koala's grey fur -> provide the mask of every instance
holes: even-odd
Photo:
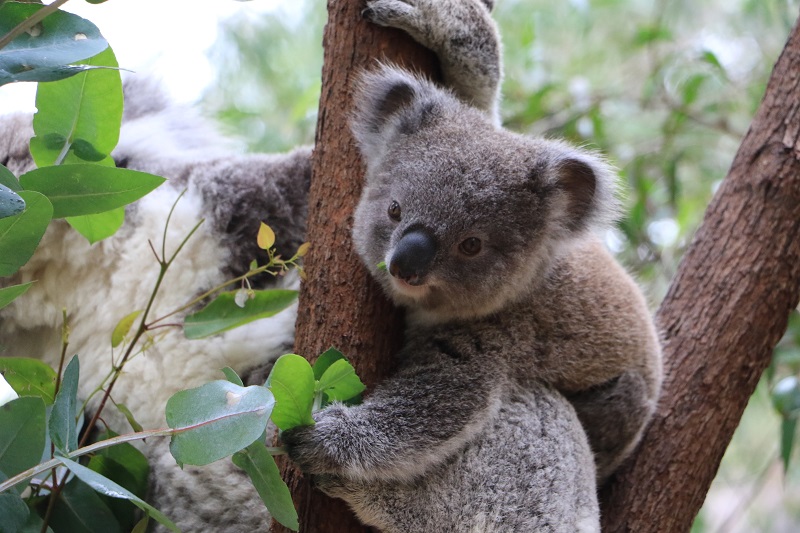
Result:
[[[601,158],[561,142],[529,138],[499,129],[495,123],[494,90],[474,95],[456,87],[455,95],[398,68],[386,67],[362,77],[353,129],[367,167],[367,182],[355,216],[353,235],[358,253],[395,302],[407,308],[406,344],[398,355],[399,373],[383,383],[359,407],[332,406],[315,415],[316,425],[283,433],[291,457],[307,472],[318,475],[319,488],[348,502],[362,520],[385,531],[599,531],[593,464],[572,408],[583,423],[596,457],[598,480],[604,480],[630,452],[654,410],[661,383],[660,351],[655,330],[638,287],[601,246],[593,232],[605,228],[615,215],[613,174]],[[432,31],[429,20],[477,20],[470,13],[486,9],[477,1],[454,2],[374,0],[367,14],[378,23],[401,26],[414,35]],[[450,49],[434,46],[451,39],[417,37],[442,55]],[[498,81],[500,64],[476,71]],[[484,481],[505,479],[513,488],[495,490]],[[483,247],[466,253],[461,246],[477,238]],[[545,482],[537,477],[542,469],[553,475]],[[550,387],[570,396],[574,406]],[[478,22],[471,30],[488,27]]]
[[[329,438],[335,464],[352,466],[351,479],[331,474],[320,479],[321,487],[350,501],[365,520],[390,530],[399,521],[413,531],[448,531],[442,524],[473,524],[476,530],[595,531],[597,514],[591,453],[565,393],[578,412],[604,479],[635,444],[656,400],[660,379],[657,344],[638,288],[588,231],[606,220],[613,205],[606,167],[595,157],[559,143],[532,140],[497,130],[497,95],[501,75],[499,38],[487,10],[489,0],[368,1],[366,15],[376,23],[403,28],[438,53],[454,96],[389,67],[365,79],[356,127],[371,179],[364,200],[371,196],[379,204],[358,217],[369,224],[387,216],[379,169],[402,169],[393,185],[431,187],[425,172],[475,177],[470,186],[484,184],[487,202],[503,192],[501,183],[479,179],[492,164],[520,177],[512,162],[535,163],[532,176],[575,175],[590,167],[600,181],[599,196],[584,194],[580,202],[551,183],[520,190],[532,201],[529,225],[512,206],[499,206],[492,220],[514,246],[512,254],[499,254],[504,270],[465,269],[451,287],[454,301],[433,297],[425,303],[393,288],[387,274],[373,268],[388,255],[399,230],[389,227],[374,239],[361,227],[354,232],[362,255],[399,304],[412,308],[405,367],[356,410],[331,407],[315,429],[322,433],[339,418],[370,411],[375,417],[360,418],[362,435],[345,434]],[[34,355],[55,364],[62,307],[68,308],[73,331],[70,348],[82,354],[81,394],[85,396],[108,369],[107,335],[117,321],[147,296],[151,260],[146,241],[160,242],[164,216],[180,190],[189,189],[173,217],[176,238],[203,216],[207,221],[179,258],[168,281],[173,298],[180,303],[244,270],[258,253],[254,236],[262,219],[275,228],[280,253],[291,254],[304,239],[311,148],[300,148],[287,155],[240,155],[189,110],[172,106],[149,82],[127,83],[125,121],[114,159],[121,166],[165,175],[171,181],[127,209],[126,223],[114,237],[90,247],[61,221],[53,223],[32,261],[4,284],[40,279],[25,296],[0,312],[0,353]],[[216,369],[228,365],[262,383],[264,367],[291,344],[291,313],[204,341],[188,341],[172,330],[145,358],[130,363],[115,389],[114,400],[126,404],[146,427],[162,427],[165,399],[178,390],[219,378]],[[186,531],[256,531],[269,519],[245,476],[227,462],[179,470],[163,442],[155,441],[144,447],[153,467],[152,501]],[[34,167],[28,150],[30,115],[0,118],[0,161],[18,175]],[[389,443],[404,449],[380,459],[369,445],[373,430],[398,432],[397,415],[408,431]],[[438,202],[453,198],[453,206],[475,207],[476,220],[488,207],[444,180]],[[500,289],[459,297],[477,274],[499,283]],[[540,517],[520,512],[520,497],[529,497],[539,505]],[[418,199],[402,206],[405,217],[419,204],[421,221],[427,214],[422,189]],[[361,458],[360,462],[336,456],[343,438],[356,447],[346,451]],[[460,221],[465,214],[448,206],[439,214],[446,234],[448,209]],[[513,238],[513,231],[532,231],[534,241]],[[484,499],[475,500],[468,483],[479,483]],[[485,160],[468,157],[472,150],[492,156]],[[387,88],[408,86],[386,99]],[[264,288],[273,282],[266,277],[255,284]],[[125,423],[111,411],[103,416]],[[444,274],[450,266],[442,261],[438,270]],[[410,512],[420,506],[431,513]],[[517,261],[527,253],[531,262]]]

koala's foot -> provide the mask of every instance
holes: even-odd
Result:
[[[607,382],[587,390],[568,396],[585,430],[595,457],[598,484],[602,484],[618,467],[630,453],[638,443],[646,424],[650,419],[655,409],[655,404],[649,396],[648,384],[641,374],[634,372],[627,372]]]
[[[492,3],[480,0],[368,0],[366,9],[362,13],[365,18],[378,25],[400,29],[406,32],[419,43],[435,52],[440,60],[445,82],[461,100],[480,109],[488,111],[497,117],[497,99],[502,72],[499,34],[489,12]]]

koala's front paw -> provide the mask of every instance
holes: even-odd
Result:
[[[283,432],[281,438],[289,456],[305,473],[314,474],[334,474],[341,473],[348,468],[353,466],[354,459],[351,452],[354,443],[349,442],[347,430],[345,407],[341,406],[332,406],[315,415],[316,424],[312,426],[297,427]]]
[[[392,27],[408,30],[410,25],[412,28],[419,12],[416,7],[416,0],[371,0],[367,2],[367,6],[362,12],[362,16],[366,19],[376,24],[383,26]]]

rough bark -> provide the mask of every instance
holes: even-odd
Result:
[[[746,404],[787,325],[788,316],[800,298],[800,26],[796,25],[775,67],[759,111],[741,145],[726,179],[719,188],[656,316],[663,337],[666,371],[663,396],[654,420],[635,455],[604,491],[603,532],[688,532],[703,501]]]
[[[435,56],[400,31],[376,27],[361,18],[362,0],[328,0],[328,21],[323,36],[324,56],[321,95],[312,170],[307,238],[313,246],[305,259],[307,278],[301,288],[294,350],[312,360],[329,346],[335,346],[349,358],[369,390],[390,369],[390,355],[400,346],[402,330],[401,318],[371,279],[352,248],[351,230],[354,210],[360,194],[364,170],[349,129],[349,114],[352,107],[353,87],[359,73],[375,65],[377,60],[390,61],[438,79],[438,68]],[[281,470],[291,490],[300,517],[301,531],[309,533],[337,533],[366,531],[341,500],[333,500],[312,489],[309,480],[285,461]],[[289,531],[273,522],[272,532]]]

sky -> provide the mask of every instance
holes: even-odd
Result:
[[[271,10],[282,4],[290,4],[293,0],[254,0],[245,2],[232,0],[111,0],[95,6],[82,0],[71,0],[61,8],[93,21],[112,46],[121,68],[153,76],[161,80],[176,102],[194,102],[200,97],[204,89],[213,80],[213,70],[207,58],[207,51],[217,38],[218,21],[240,12],[253,16]],[[35,83],[13,83],[0,87],[0,114],[16,111],[35,111]]]

